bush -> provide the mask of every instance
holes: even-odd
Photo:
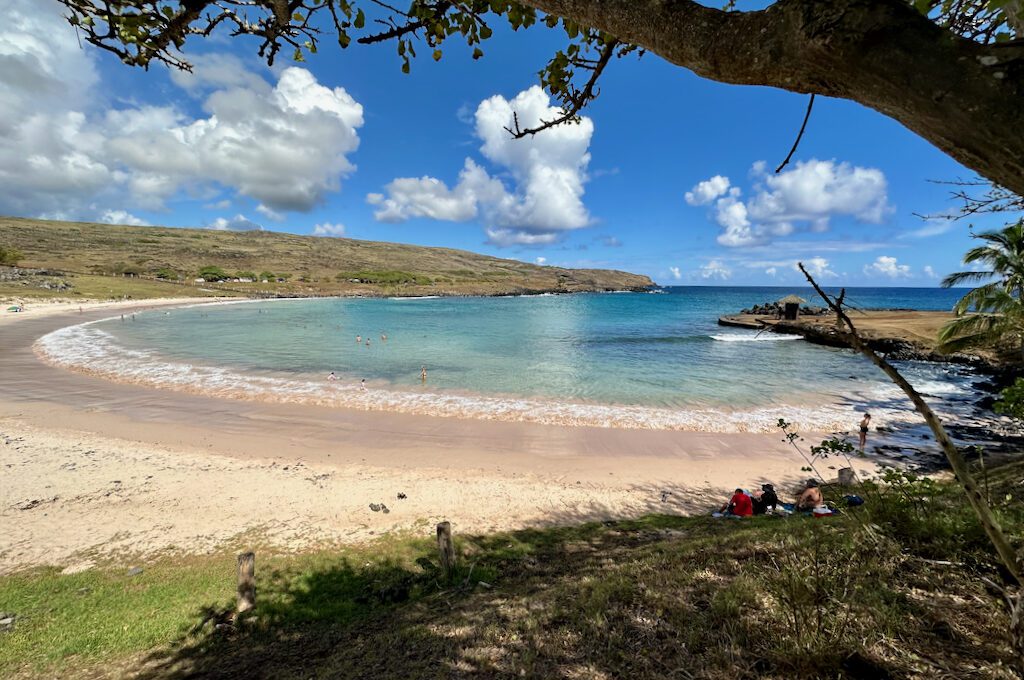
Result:
[[[275,281],[275,274],[268,271],[264,271],[259,274],[259,280]]]
[[[429,277],[398,270],[391,270],[387,271],[373,271],[339,272],[335,277],[337,281],[356,280],[363,283],[391,285],[410,283],[418,285],[429,285],[433,282]]]
[[[168,267],[164,267],[159,269],[155,272],[155,277],[159,279],[168,280],[177,280],[179,277],[178,273],[174,270]]]
[[[238,271],[235,276],[238,278],[243,278],[253,280],[253,281],[257,280],[257,276],[255,272],[249,271]]]
[[[24,257],[23,253],[17,249],[0,246],[0,265],[17,266],[18,262]]]
[[[219,281],[223,281],[231,277],[220,267],[216,266],[205,266],[199,272],[199,277],[205,280],[214,282]]]

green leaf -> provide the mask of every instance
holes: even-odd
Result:
[[[435,49],[433,52],[433,57],[434,61],[439,61],[442,57],[442,50],[440,49]]]
[[[339,44],[343,49],[348,47],[351,42],[351,38],[345,31],[340,31],[338,35],[338,40]]]
[[[363,28],[365,24],[365,15],[361,7],[357,12],[354,22],[354,26],[359,29]]]
[[[475,60],[480,59],[484,55],[483,51],[479,48],[475,48],[472,54],[472,58]]]

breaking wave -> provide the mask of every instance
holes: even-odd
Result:
[[[803,432],[847,430],[857,418],[852,406],[840,403],[809,406],[776,404],[769,407],[732,411],[708,407],[674,408],[570,402],[528,397],[456,394],[440,391],[428,392],[372,387],[363,390],[358,384],[303,377],[254,375],[241,370],[166,360],[153,351],[132,349],[120,345],[115,336],[92,326],[99,321],[59,329],[40,338],[33,347],[38,355],[49,364],[119,382],[216,397],[266,402],[290,403],[457,418],[469,418],[568,426],[718,432],[778,432],[777,422],[781,416]],[[895,408],[875,408],[872,412],[890,422],[915,419],[914,412]]]

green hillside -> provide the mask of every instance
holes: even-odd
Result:
[[[619,271],[546,267],[458,250],[338,238],[315,237],[265,231],[240,232],[158,227],[141,227],[0,217],[0,249],[19,252],[18,266],[33,272],[0,271],[0,298],[26,297],[137,298],[189,295],[343,295],[483,295],[635,289],[652,285],[650,278]]]

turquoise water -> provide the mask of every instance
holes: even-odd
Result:
[[[793,288],[738,288],[676,287],[663,294],[594,294],[493,298],[382,299],[320,299],[206,306],[138,314],[134,321],[111,320],[93,327],[113,336],[119,346],[162,361],[216,367],[245,374],[320,380],[330,371],[336,372],[342,385],[354,385],[365,378],[371,388],[444,394],[531,398],[578,403],[677,408],[761,408],[780,404],[815,404],[824,396],[837,403],[874,401],[886,396],[887,381],[865,360],[849,351],[814,346],[795,338],[717,327],[717,317],[794,292],[814,302],[810,291]],[[950,309],[962,290],[902,289],[850,289],[849,301],[862,308]],[[939,393],[963,382],[961,369],[911,364],[911,375]],[[429,370],[426,387],[420,380],[421,365]]]

